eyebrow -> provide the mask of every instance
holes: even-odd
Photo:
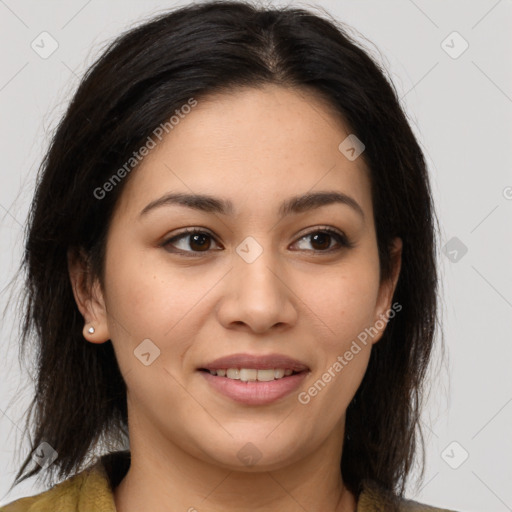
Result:
[[[159,207],[177,205],[208,213],[215,213],[225,215],[233,215],[234,211],[234,207],[232,201],[203,194],[173,193],[169,193],[151,202],[141,211],[140,217]],[[315,209],[324,206],[337,203],[346,205],[350,207],[361,216],[364,221],[365,217],[363,210],[357,201],[350,196],[340,192],[329,191],[323,192],[308,193],[292,197],[283,202],[279,209],[279,216],[282,218],[288,215],[301,213]]]

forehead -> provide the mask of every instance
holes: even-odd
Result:
[[[130,177],[121,198],[122,208],[141,208],[162,194],[172,192],[205,193],[230,199],[236,211],[246,205],[252,208],[269,208],[274,201],[281,201],[285,196],[302,194],[320,189],[333,189],[354,196],[364,209],[371,209],[369,172],[362,158],[351,161],[340,151],[339,146],[350,134],[350,129],[328,103],[312,91],[271,85],[258,88],[246,88],[198,99],[197,104],[188,114],[182,115],[172,129],[142,161]]]

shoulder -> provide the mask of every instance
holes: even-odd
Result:
[[[97,462],[75,475],[47,490],[33,496],[21,498],[0,507],[0,512],[52,512],[56,510],[78,510],[78,504],[86,506],[88,502],[94,506],[94,510],[100,510],[104,512],[115,512],[115,507],[107,476],[101,462]]]
[[[457,512],[452,510],[442,508],[438,508],[412,500],[402,498],[387,490],[380,486],[376,483],[371,481],[366,481],[363,485],[363,489],[358,498],[357,512]]]

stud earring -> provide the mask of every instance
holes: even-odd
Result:
[[[94,334],[95,330],[95,329],[92,325],[88,330],[88,331],[90,334]]]

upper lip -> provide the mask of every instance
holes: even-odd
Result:
[[[297,360],[281,354],[255,355],[240,353],[242,354],[234,354],[216,359],[200,367],[200,369],[213,370],[235,368],[260,369],[268,369],[272,368],[279,369],[290,369],[297,372],[308,370],[308,366]]]

